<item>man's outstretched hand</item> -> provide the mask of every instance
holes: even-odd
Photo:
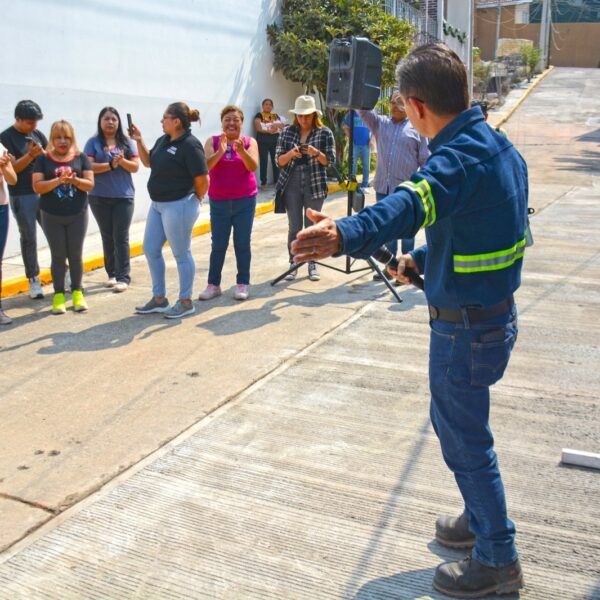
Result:
[[[320,260],[331,256],[339,252],[341,243],[341,236],[333,219],[324,214],[309,208],[306,213],[309,219],[314,223],[314,225],[302,230],[296,235],[296,240],[292,242],[291,250],[295,264],[311,261]]]

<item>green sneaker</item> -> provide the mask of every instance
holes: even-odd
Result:
[[[55,293],[53,298],[52,313],[55,314],[66,314],[65,293]]]
[[[73,290],[72,295],[73,308],[75,312],[83,312],[88,310],[88,305],[85,299],[81,290]]]

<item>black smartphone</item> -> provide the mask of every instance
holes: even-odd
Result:
[[[126,118],[127,116],[127,121],[128,131],[129,135],[131,135],[132,125],[132,117],[130,113],[127,113]]]
[[[306,152],[308,148],[308,144],[300,144],[300,146],[299,147],[301,152],[304,153]]]

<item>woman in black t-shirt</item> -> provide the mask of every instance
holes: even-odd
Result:
[[[143,245],[152,280],[152,297],[146,304],[135,309],[138,314],[163,313],[166,318],[179,318],[195,313],[192,297],[195,265],[191,250],[192,229],[199,213],[199,203],[208,190],[209,179],[203,146],[191,132],[191,123],[199,120],[199,112],[182,102],[176,102],[168,106],[162,118],[163,136],[158,139],[152,149],[148,149],[137,126],[132,124],[130,136],[137,142],[141,162],[152,170],[147,185],[151,201],[146,226]],[[166,296],[165,265],[162,251],[165,241],[168,241],[176,261],[179,277],[179,299],[171,307]]]
[[[87,194],[94,186],[94,175],[89,158],[78,150],[73,127],[66,120],[59,120],[52,125],[49,142],[46,155],[39,156],[36,160],[32,177],[32,185],[35,192],[41,195],[40,202],[42,226],[50,247],[52,280],[55,292],[52,311],[55,314],[66,313],[64,281],[65,277],[65,263],[68,258],[71,280],[73,309],[78,312],[86,311],[88,307],[82,291],[83,265],[82,261],[83,245],[88,223]]]

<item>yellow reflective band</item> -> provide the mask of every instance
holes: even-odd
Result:
[[[425,213],[425,217],[423,222],[421,228],[430,226],[434,224],[436,220],[436,209],[434,200],[430,185],[427,180],[423,179],[416,183],[409,181],[402,182],[399,187],[404,187],[418,194],[422,202]]]
[[[461,273],[470,273],[500,270],[509,267],[523,257],[526,243],[526,239],[523,239],[510,248],[490,253],[471,255],[453,255],[454,268],[454,272]]]

